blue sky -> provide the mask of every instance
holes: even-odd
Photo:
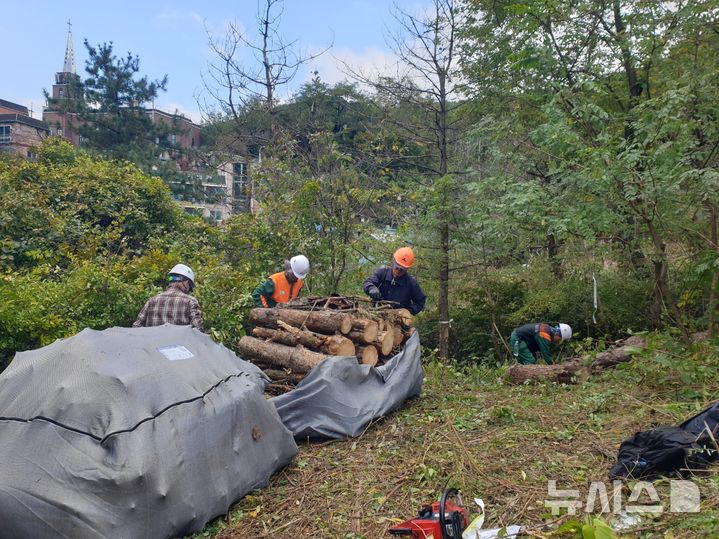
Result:
[[[201,119],[194,95],[202,89],[201,74],[212,57],[208,44],[206,29],[218,36],[223,35],[228,22],[233,21],[246,28],[254,28],[258,0],[152,1],[127,0],[120,2],[86,1],[2,0],[4,49],[0,59],[0,98],[33,107],[35,117],[40,117],[44,102],[42,90],[51,88],[55,72],[62,69],[68,27],[66,22],[71,19],[77,72],[83,76],[86,57],[84,38],[93,44],[112,41],[118,56],[131,52],[140,57],[142,74],[155,78],[168,74],[168,90],[154,103],[157,107],[171,112],[177,109],[196,120]],[[341,58],[356,66],[370,67],[391,62],[391,54],[385,38],[394,25],[390,12],[393,2],[405,10],[415,11],[427,4],[425,0],[285,0],[281,32],[286,41],[298,39],[304,51],[317,51],[333,43],[329,52],[318,59],[295,80],[295,88],[310,77],[309,73],[316,69],[325,82],[334,83],[344,78],[335,58]]]

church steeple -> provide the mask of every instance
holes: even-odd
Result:
[[[72,25],[70,20],[68,20],[68,31],[66,47],[63,70],[64,73],[69,73],[76,74],[76,66],[74,56],[72,34],[71,27]]]
[[[77,126],[77,103],[74,98],[82,98],[81,80],[76,71],[71,28],[71,23],[68,19],[68,29],[66,47],[63,67],[61,71],[55,73],[55,83],[52,87],[52,93],[48,97],[47,104],[43,111],[43,119],[50,127],[50,134],[62,137],[69,141],[76,146],[80,145],[80,138]]]
[[[71,27],[71,22],[67,20],[68,30],[63,68],[62,71],[55,73],[55,84],[53,87],[52,98],[59,99],[67,98],[71,90],[71,85],[79,80],[76,70]]]

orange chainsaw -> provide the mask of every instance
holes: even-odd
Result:
[[[453,487],[444,491],[439,502],[435,502],[422,508],[417,517],[393,526],[389,529],[389,535],[409,537],[415,539],[461,539],[462,533],[468,525],[468,517],[466,509],[462,506],[462,502],[459,491]]]

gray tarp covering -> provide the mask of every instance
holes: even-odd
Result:
[[[371,420],[385,415],[397,409],[406,399],[420,395],[423,376],[420,359],[419,337],[416,331],[402,351],[378,368],[357,364],[356,358],[342,357],[333,357],[323,361],[310,372],[294,390],[271,399],[286,427],[292,431],[296,439],[342,438],[360,435]]]
[[[266,485],[272,473],[289,463],[297,453],[297,446],[270,403],[263,397],[264,382],[259,369],[190,327],[167,325],[153,328],[88,330],[35,351],[19,353],[0,378],[0,538],[151,538],[176,537],[201,529],[208,520],[227,511],[231,504],[253,489]]]

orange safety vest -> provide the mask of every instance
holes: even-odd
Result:
[[[270,276],[269,279],[273,281],[274,285],[274,291],[270,298],[277,303],[284,303],[297,297],[302,287],[302,280],[298,279],[295,283],[290,283],[286,277],[285,272],[280,272]],[[268,304],[264,296],[260,296],[262,302],[267,308]]]
[[[549,329],[550,327],[546,324],[539,324],[538,333],[540,338],[542,338],[550,342],[551,344],[552,340],[552,337]]]

